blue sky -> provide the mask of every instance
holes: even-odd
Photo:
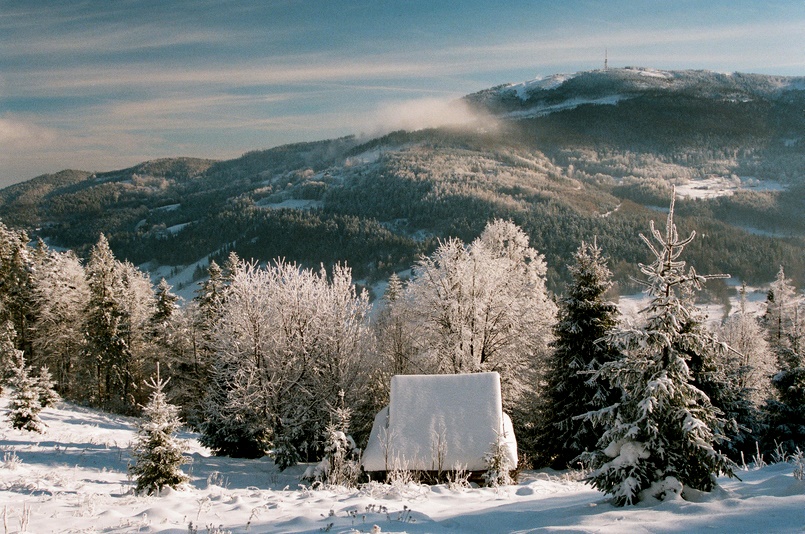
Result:
[[[0,1],[0,187],[65,168],[99,171],[120,168],[150,159],[171,156],[231,158],[250,150],[352,134],[373,134],[402,127],[417,128],[457,119],[447,104],[460,96],[499,84],[518,82],[556,73],[602,68],[605,48],[611,67],[640,66],[667,69],[705,69],[805,76],[805,0],[709,1],[497,1],[380,0],[138,1]]]

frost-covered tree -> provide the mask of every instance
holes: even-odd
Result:
[[[496,487],[513,484],[514,480],[512,476],[513,467],[509,459],[509,453],[508,448],[503,439],[499,436],[497,440],[492,444],[489,451],[485,454],[484,458],[487,468],[483,475],[484,480],[487,486],[492,487]]]
[[[545,285],[546,266],[542,255],[529,246],[528,236],[512,222],[497,220],[488,224],[480,236],[468,246],[456,238],[442,242],[433,254],[420,260],[414,268],[412,278],[406,286],[404,305],[408,306],[409,326],[417,343],[418,366],[430,372],[455,373],[498,371],[501,375],[505,408],[510,409],[534,391],[542,358],[547,354],[556,307],[548,295]]]
[[[98,242],[91,251],[86,271],[90,295],[87,311],[86,334],[86,362],[90,367],[87,374],[93,388],[88,388],[89,400],[107,409],[127,413],[136,412],[138,404],[139,385],[147,374],[143,364],[146,357],[150,352],[149,339],[151,319],[154,312],[154,297],[150,282],[147,277],[131,264],[116,260],[105,237],[101,235]]]
[[[43,408],[40,402],[40,391],[35,377],[31,376],[30,370],[26,364],[22,350],[15,349],[13,361],[12,376],[10,382],[13,392],[9,404],[9,412],[8,416],[13,428],[40,433],[44,431],[44,425],[39,416]]]
[[[90,293],[83,267],[77,257],[71,252],[50,252],[40,264],[33,277],[33,298],[37,312],[37,316],[33,331],[33,345],[39,363],[46,366],[55,375],[56,387],[64,396],[79,399],[84,395],[80,392],[86,388],[86,368],[82,369],[80,355],[86,342],[85,335],[86,312],[89,304]]]
[[[343,392],[341,392],[341,406],[333,409],[331,415],[332,419],[325,428],[323,440],[324,448],[324,456],[319,464],[314,467],[307,478],[326,484],[348,487],[353,487],[357,484],[361,468],[358,459],[358,451],[355,442],[349,433],[351,410],[343,405]]]
[[[778,356],[789,350],[799,351],[802,334],[800,326],[800,309],[802,301],[791,281],[787,279],[782,265],[775,280],[771,285],[767,295],[766,310],[763,320],[768,333],[768,339],[770,347]]]
[[[406,326],[407,320],[405,307],[398,305],[404,295],[404,287],[399,277],[394,272],[390,277],[386,291],[379,305],[380,309],[375,322],[378,342],[378,355],[383,362],[382,367],[387,373],[389,377],[398,374],[409,374],[423,372],[423,369],[419,368],[415,359],[416,350],[412,332]]]
[[[750,399],[755,406],[760,406],[771,393],[771,377],[776,372],[775,357],[769,347],[764,330],[756,317],[747,310],[746,289],[744,285],[740,291],[740,305],[738,311],[727,318],[717,331],[719,337],[735,350],[725,352],[726,359],[724,366],[736,373],[736,381],[739,388],[748,390]]]
[[[31,338],[31,329],[34,319],[35,311],[32,301],[32,293],[33,289],[32,276],[35,269],[34,261],[28,248],[29,238],[25,232],[10,229],[0,222],[0,311],[4,315],[0,317],[1,321],[10,320],[15,330],[15,347],[23,351],[29,359],[32,355]]]
[[[802,323],[802,299],[791,282],[786,278],[782,266],[776,279],[771,285],[767,300],[767,309],[764,318],[768,330],[769,344],[776,355],[777,365],[771,381],[775,395],[770,395],[764,408],[764,417],[767,428],[764,443],[765,450],[773,450],[779,443],[791,454],[799,447],[805,447],[805,350]]]
[[[721,407],[727,414],[734,416],[738,425],[726,446],[726,450],[734,459],[738,460],[742,451],[746,455],[755,453],[756,443],[763,440],[764,430],[761,414],[761,408],[772,393],[771,378],[775,371],[775,356],[769,348],[764,332],[757,317],[747,311],[745,286],[741,288],[740,306],[737,312],[729,316],[717,330],[717,335],[730,349],[721,351],[719,365],[724,371],[731,386],[731,392],[739,402],[734,403],[731,411],[729,406]]]
[[[574,264],[567,266],[573,279],[567,288],[567,295],[559,300],[558,320],[554,328],[553,352],[548,359],[545,388],[542,397],[540,422],[535,453],[540,456],[541,461],[558,468],[565,468],[582,452],[594,450],[601,433],[590,421],[578,418],[586,413],[614,404],[619,398],[619,391],[604,378],[595,374],[603,364],[619,359],[619,352],[604,339],[618,324],[619,314],[616,304],[606,299],[605,295],[612,285],[612,275],[597,244],[582,243],[574,257]]]
[[[13,324],[10,320],[4,321],[0,320],[0,393],[2,392],[7,380],[11,378],[15,364],[16,352],[14,341],[16,334]]]
[[[155,292],[156,308],[152,320],[156,324],[160,324],[169,321],[178,308],[179,297],[171,292],[172,288],[163,277],[157,286]]]
[[[267,346],[270,342],[270,327],[273,321],[270,289],[267,279],[267,271],[260,269],[254,264],[243,264],[232,274],[232,282],[227,291],[227,306],[221,310],[221,316],[215,327],[211,343],[215,351],[207,393],[201,408],[202,412],[200,442],[219,455],[254,458],[263,456],[270,448],[273,435],[270,423],[272,413],[267,391],[271,383],[263,382],[271,376],[266,366]]]
[[[679,238],[674,221],[674,203],[672,199],[664,234],[651,225],[651,239],[640,235],[655,257],[653,264],[639,266],[645,277],[644,283],[651,300],[642,312],[645,322],[641,327],[619,329],[608,338],[624,350],[624,358],[604,364],[599,374],[623,391],[620,402],[590,414],[590,418],[604,425],[605,431],[600,440],[598,450],[586,456],[593,470],[588,479],[592,485],[610,495],[617,505],[630,504],[647,497],[663,498],[670,493],[680,493],[686,487],[702,491],[713,490],[718,474],[733,475],[734,464],[716,448],[727,423],[696,382],[692,366],[707,367],[693,360],[715,351],[718,344],[714,338],[698,327],[697,312],[690,296],[711,276],[700,275],[691,267],[686,269],[685,262],[679,259],[684,249],[695,237],[695,231],[686,239]]]
[[[128,469],[136,479],[136,492],[158,493],[165,487],[176,488],[190,479],[181,469],[181,466],[189,461],[183,454],[187,447],[183,440],[177,438],[176,434],[182,424],[178,416],[178,408],[168,402],[164,390],[168,380],[161,380],[157,365],[157,375],[145,384],[153,390],[148,403],[143,408],[142,420],[138,424],[138,433],[133,452],[135,463]]]
[[[330,406],[336,405],[339,391],[345,391],[347,407],[353,407],[361,395],[368,368],[364,359],[371,348],[371,338],[368,326],[369,296],[355,291],[348,268],[336,266],[330,276],[322,269],[319,273],[279,261],[264,268],[245,262],[234,270],[213,335],[215,362],[202,425],[203,439],[210,440],[210,446],[221,454],[241,455],[267,451],[271,440],[296,448],[303,457],[320,454],[322,433],[329,419]]]
[[[47,367],[43,366],[39,368],[39,373],[35,380],[36,388],[38,392],[39,402],[42,408],[47,408],[55,406],[61,399],[59,395],[55,389],[55,385],[50,372]]]

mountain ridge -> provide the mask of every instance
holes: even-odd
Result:
[[[681,200],[678,205],[681,226],[705,230],[714,239],[695,252],[696,268],[732,273],[748,281],[770,280],[782,262],[795,279],[805,279],[805,217],[797,203],[805,187],[805,78],[630,68],[586,72],[518,84],[502,85],[465,96],[464,101],[487,118],[471,126],[395,132],[368,140],[351,137],[280,146],[221,161],[198,158],[163,158],[109,172],[61,171],[0,190],[2,221],[84,254],[103,231],[117,254],[138,264],[171,266],[171,271],[225,256],[230,250],[265,262],[279,256],[313,266],[347,261],[369,283],[405,268],[448,235],[471,241],[491,217],[509,218],[524,227],[549,262],[549,281],[556,290],[565,278],[564,267],[581,241],[597,237],[611,256],[617,278],[625,285],[643,254],[636,236],[655,213],[653,206],[668,205],[673,184],[728,182],[736,187],[714,198]],[[785,191],[761,187],[771,180]],[[763,237],[762,232],[790,237]]]

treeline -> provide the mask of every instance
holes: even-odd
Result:
[[[643,244],[650,243],[655,262],[638,266],[651,301],[637,327],[622,325],[615,306],[606,299],[613,278],[599,244],[582,241],[573,256],[563,298],[553,298],[547,286],[548,265],[521,227],[509,221],[493,220],[470,243],[450,238],[414,263],[410,280],[391,277],[384,298],[372,315],[367,293],[356,290],[349,267],[308,269],[280,259],[263,266],[230,254],[222,268],[213,261],[193,300],[182,307],[164,279],[156,288],[130,263],[116,259],[103,235],[83,263],[73,253],[51,251],[41,242],[31,249],[26,234],[0,226],[0,363],[5,374],[15,367],[11,359],[22,355],[28,366],[49,368],[57,391],[67,399],[121,413],[136,414],[148,398],[143,384],[159,364],[163,377],[174,377],[165,393],[182,409],[183,418],[202,433],[202,442],[218,454],[257,457],[271,452],[280,467],[327,456],[330,437],[351,434],[364,446],[375,413],[388,402],[390,376],[397,374],[499,372],[502,378],[504,407],[512,416],[524,464],[563,466],[581,461],[594,468],[593,483],[623,504],[643,498],[643,490],[667,495],[670,477],[689,487],[710,491],[714,475],[732,472],[726,454],[736,460],[757,449],[792,451],[805,445],[803,318],[805,302],[781,268],[769,292],[764,315],[759,321],[742,307],[713,331],[693,302],[707,277],[687,268],[679,255],[698,240],[677,231],[672,208],[664,231],[651,224]],[[644,472],[637,486],[623,473]],[[627,460],[633,471],[618,469]]]
[[[615,278],[626,290],[645,252],[632,238],[656,214],[639,206],[663,206],[671,195],[672,184],[713,174],[723,176],[747,173],[767,177],[786,167],[785,179],[793,183],[786,192],[741,192],[726,198],[679,201],[677,208],[679,223],[706,228],[707,240],[689,250],[693,262],[731,273],[752,284],[767,283],[783,263],[794,281],[805,282],[802,233],[805,225],[798,200],[805,168],[797,158],[801,146],[769,146],[764,137],[722,136],[691,138],[671,145],[660,141],[674,129],[667,125],[634,145],[599,133],[565,138],[561,127],[580,134],[578,120],[626,121],[635,129],[629,117],[651,103],[647,101],[617,110],[577,109],[569,116],[548,117],[509,124],[491,134],[443,129],[395,133],[361,144],[354,138],[286,146],[250,153],[228,162],[179,159],[150,162],[125,170],[95,175],[67,172],[11,187],[1,195],[5,219],[85,258],[100,232],[105,234],[117,256],[138,265],[150,262],[174,266],[188,265],[211,256],[220,260],[228,250],[266,262],[279,256],[311,267],[343,261],[352,267],[356,277],[377,280],[434,249],[436,240],[454,236],[468,242],[480,235],[486,222],[495,218],[510,219],[523,228],[548,261],[548,286],[558,292],[569,277],[561,267],[570,261],[577,242],[595,234],[610,253]],[[286,200],[309,200],[313,210],[277,210],[272,208]],[[693,132],[698,126],[679,123],[679,128]],[[668,102],[669,109],[690,104]],[[801,236],[779,239],[781,233]]]

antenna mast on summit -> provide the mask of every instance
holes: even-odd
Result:
[[[604,69],[605,71],[608,70],[608,51],[606,47],[605,50],[605,54]]]

